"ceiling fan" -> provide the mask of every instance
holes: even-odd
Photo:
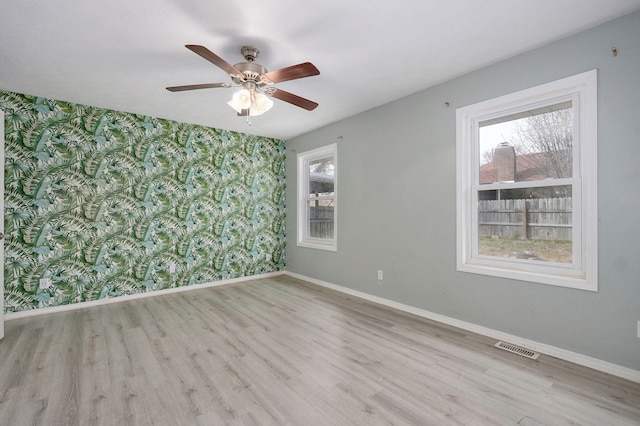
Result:
[[[270,86],[277,83],[317,75],[321,72],[310,62],[306,62],[269,72],[266,68],[255,61],[259,54],[259,50],[252,46],[243,46],[240,50],[246,61],[232,65],[202,45],[185,45],[185,47],[217,66],[229,74],[233,83],[209,83],[166,87],[168,91],[175,92],[211,88],[218,88],[241,87],[242,89],[234,94],[228,104],[237,111],[239,116],[253,116],[262,114],[272,108],[273,102],[269,97],[278,99],[309,111],[314,110],[318,105],[317,103],[280,89]]]

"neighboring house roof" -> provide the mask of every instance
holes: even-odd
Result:
[[[334,191],[334,182],[335,178],[333,174],[322,173],[310,172],[309,181],[310,189],[310,193],[315,194],[326,193],[330,193]]]
[[[309,176],[309,180],[311,181],[320,182],[333,182],[334,180],[334,176],[335,175],[326,173],[310,172]]]
[[[516,166],[515,181],[526,181],[541,180],[546,177],[544,173],[536,164],[541,164],[544,153],[535,153],[533,154],[516,155]],[[498,170],[493,161],[480,166],[480,184],[486,184],[496,182],[498,181]]]

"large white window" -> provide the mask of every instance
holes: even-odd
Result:
[[[461,271],[596,291],[597,287],[597,98],[597,74],[594,70],[557,81],[458,109],[457,116],[457,269]]]
[[[337,145],[333,144],[324,147],[298,154],[297,158],[298,168],[297,172],[298,180],[298,236],[297,241],[300,246],[337,251],[337,228],[336,224],[337,204]]]

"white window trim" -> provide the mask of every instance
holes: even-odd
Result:
[[[338,212],[338,161],[337,144],[335,143],[323,147],[297,154],[297,173],[298,197],[297,202],[298,206],[297,211],[297,246],[332,251],[337,251],[337,244],[338,228],[337,224]],[[308,210],[306,204],[307,194],[309,187],[309,163],[315,160],[324,158],[333,156],[335,169],[334,176],[334,196],[332,197],[334,201],[334,228],[333,239],[312,238],[308,236],[308,217],[307,219]]]
[[[456,118],[457,128],[456,150],[457,154],[457,270],[467,272],[592,291],[598,291],[597,249],[597,70],[592,70],[580,74],[458,109]],[[573,178],[552,180],[549,185],[572,184],[574,212],[573,219],[574,263],[570,265],[552,264],[546,266],[477,255],[477,239],[477,199],[479,180],[478,124],[483,121],[533,108],[537,105],[549,104],[569,99],[573,100],[575,110],[579,113],[578,125],[574,130],[578,137],[578,142],[573,148],[575,174]],[[482,185],[483,190],[501,184]]]

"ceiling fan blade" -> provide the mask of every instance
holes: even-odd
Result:
[[[190,85],[176,86],[166,87],[166,90],[173,92],[185,91],[192,90],[212,88],[227,87],[231,87],[231,85],[226,83],[210,83],[206,84],[196,84]]]
[[[273,89],[273,91],[269,91],[269,95],[273,97],[310,111],[315,109],[318,105],[318,103],[309,100],[288,92],[278,89]]]
[[[223,59],[205,47],[200,45],[185,45],[185,47],[222,69],[230,75],[239,79],[243,79],[243,75],[240,71]]]
[[[262,76],[269,80],[264,82],[268,84],[273,83],[277,83],[290,80],[312,76],[320,74],[319,70],[310,62],[306,62],[266,73]]]

